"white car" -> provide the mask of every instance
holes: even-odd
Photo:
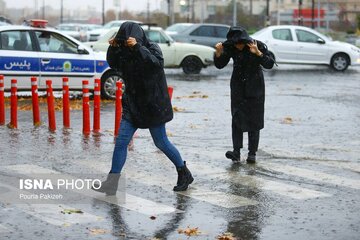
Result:
[[[84,27],[80,24],[70,23],[66,23],[68,24],[59,24],[56,28],[56,29],[64,34],[68,35],[82,42],[86,41],[87,39],[87,35],[86,28]]]
[[[178,68],[182,67],[184,73],[189,74],[196,74],[200,73],[201,69],[207,67],[213,63],[213,55],[215,50],[210,47],[194,44],[184,43],[180,43],[176,42],[170,37],[159,27],[154,27],[142,26],[145,31],[145,33],[150,40],[150,41],[155,42],[159,45],[162,51],[164,59],[164,68]],[[97,51],[107,51],[109,45],[107,41],[115,36],[119,28],[113,28],[100,39],[96,42],[84,43]]]
[[[131,20],[115,20],[107,23],[103,26],[100,28],[92,30],[89,33],[89,37],[88,41],[96,41],[98,40],[112,28],[117,27],[119,28],[121,25],[123,23],[127,21],[138,22],[136,23],[140,23],[142,22]]]
[[[360,49],[353,45],[344,42],[334,41],[314,30],[306,27],[289,25],[281,25],[279,26],[271,26],[263,29],[253,34],[252,37],[261,41],[267,44],[269,50],[273,55],[277,63],[304,64],[317,64],[328,65],[337,71],[344,71],[351,65],[360,65]]]
[[[35,20],[32,26],[18,26],[12,25],[4,26],[0,26],[0,74],[4,75],[5,81],[5,90],[10,90],[11,86],[11,79],[18,79],[18,90],[31,90],[31,85],[30,78],[35,75],[38,79],[38,85],[39,89],[46,89],[46,80],[52,80],[54,89],[62,89],[62,77],[69,77],[69,87],[73,90],[82,90],[82,80],[88,80],[92,83],[94,78],[101,78],[102,82],[102,96],[106,98],[113,98],[115,93],[115,82],[122,79],[120,74],[109,67],[106,61],[106,57],[104,53],[95,52],[90,48],[84,45],[77,40],[54,29],[46,28],[45,25],[46,21]],[[104,83],[113,82],[113,88],[105,90]],[[89,84],[91,88],[94,84]]]

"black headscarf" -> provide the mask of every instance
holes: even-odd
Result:
[[[245,29],[246,28],[244,28],[240,26],[234,26],[229,29],[229,30],[226,37],[227,39],[223,44],[225,52],[230,53],[236,51],[235,44],[240,43],[244,43],[245,45],[245,49],[249,47],[245,44],[251,43],[253,40],[249,35]]]
[[[234,44],[239,43],[243,43],[247,44],[253,41],[253,39],[252,39],[244,28],[240,26],[234,26],[230,28],[228,33],[227,34],[227,41],[231,41]]]
[[[118,43],[122,43],[128,39],[130,37],[131,37],[135,38],[138,44],[144,46],[148,47],[149,45],[149,41],[145,34],[144,30],[142,28],[138,23],[128,21],[121,24],[120,28],[115,37]]]

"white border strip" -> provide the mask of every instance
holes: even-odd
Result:
[[[223,192],[211,190],[201,186],[196,187],[196,181],[195,184],[191,184],[188,190],[183,192],[175,192],[178,194],[186,196],[194,199],[212,204],[218,206],[226,208],[235,208],[245,206],[258,204],[258,202],[254,200],[240,196]],[[140,169],[131,169],[127,165],[126,172],[126,178],[139,183],[151,186],[158,186],[164,189],[164,190],[173,192],[172,189],[176,182],[176,176],[174,173],[172,181],[156,173],[148,173],[140,172]],[[90,166],[88,162],[79,161],[76,163],[95,169],[93,170],[106,169],[110,167],[101,162],[98,162],[96,166]]]
[[[272,171],[281,172],[285,174],[292,175],[305,178],[324,183],[356,189],[360,190],[360,180],[346,178],[329,174],[311,170],[280,164],[274,163],[270,163],[263,166],[265,168],[271,169]]]
[[[3,225],[1,223],[0,225],[0,235],[2,233],[6,233],[11,232],[11,230]]]
[[[332,195],[314,190],[309,189],[280,182],[266,179],[257,176],[249,175],[244,175],[237,172],[229,172],[224,169],[197,163],[189,163],[189,165],[193,171],[199,174],[204,175],[211,175],[212,178],[219,178],[219,180],[224,180],[255,188],[261,189],[266,191],[270,191],[276,194],[295,199],[307,199],[323,197],[329,197]]]
[[[96,192],[92,190],[86,191],[81,191],[80,193],[87,196],[113,204],[115,204],[124,208],[141,213],[145,215],[156,215],[172,213],[178,213],[182,212],[182,211],[166,205],[158,203],[126,193],[125,198],[125,202],[121,201],[119,202],[116,197],[113,198],[105,197],[105,194]],[[55,171],[48,169],[36,165],[26,164],[21,165],[12,165],[3,167],[17,173],[26,175],[33,174],[59,174],[59,177],[66,178],[74,178],[74,177]]]

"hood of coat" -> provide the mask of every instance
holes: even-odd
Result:
[[[117,33],[115,38],[119,43],[122,42],[126,41],[129,37],[132,37],[136,39],[137,43],[141,44],[139,45],[147,46],[149,45],[149,41],[145,34],[145,33],[141,26],[137,23],[128,21],[121,24],[119,31]]]
[[[239,26],[234,26],[230,28],[228,33],[227,34],[227,40],[233,43],[234,44],[239,43],[243,43],[247,44],[251,42],[252,42],[253,39],[252,39],[244,28]]]

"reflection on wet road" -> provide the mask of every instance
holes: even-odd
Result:
[[[360,110],[358,106],[360,95],[359,68],[351,68],[344,73],[336,73],[325,67],[299,66],[298,67],[282,65],[275,70],[265,72],[266,92],[265,128],[261,132],[260,147],[257,165],[245,164],[246,148],[242,153],[242,163],[234,165],[225,158],[224,153],[231,148],[231,127],[229,83],[231,68],[220,71],[212,67],[206,69],[199,75],[183,75],[180,70],[166,70],[169,85],[174,87],[173,105],[176,109],[174,120],[167,125],[169,138],[179,149],[196,179],[187,192],[175,193],[171,190],[176,182],[176,172],[168,159],[154,147],[149,132],[145,130],[138,130],[133,151],[129,151],[127,162],[123,176],[126,180],[127,203],[111,203],[90,197],[91,204],[40,205],[36,204],[1,204],[1,195],[9,187],[4,183],[0,183],[0,239],[196,239],[216,239],[227,232],[236,239],[357,239],[359,235],[360,167]],[[71,112],[72,129],[63,131],[59,125],[56,133],[50,133],[47,128],[46,108],[42,113],[43,125],[36,129],[32,127],[32,111],[19,111],[19,130],[0,127],[0,174],[26,175],[26,171],[39,169],[75,176],[80,173],[100,173],[104,175],[109,171],[114,142],[114,103],[105,101],[102,105],[101,123],[102,135],[86,137],[81,134],[82,114],[78,109]],[[82,210],[83,214],[61,214],[63,208]],[[195,236],[188,237],[181,230],[198,228]],[[57,111],[58,124],[62,122],[62,113]]]

